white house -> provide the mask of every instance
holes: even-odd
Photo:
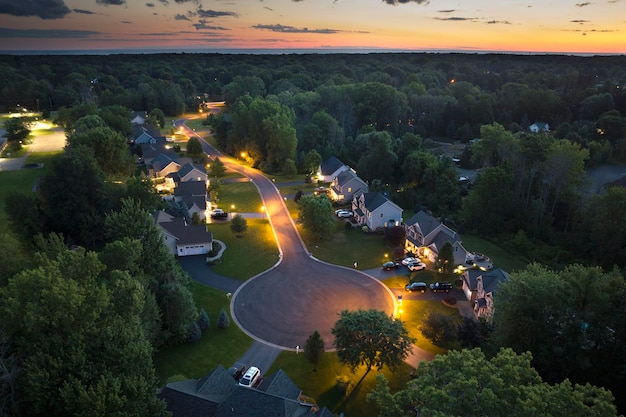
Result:
[[[330,189],[330,195],[333,200],[342,203],[351,201],[355,193],[359,191],[368,192],[368,185],[361,179],[357,176],[354,170],[349,169],[339,173],[336,178],[332,181]]]
[[[150,164],[148,169],[149,173],[152,178],[163,178],[167,177],[171,173],[179,171],[180,165],[176,162],[170,157],[164,154],[160,154],[160,155],[153,159]]]
[[[350,169],[347,165],[343,164],[340,160],[333,156],[323,161],[319,168],[317,176],[319,181],[330,183],[342,172]]]
[[[190,163],[186,163],[182,165],[178,171],[170,174],[176,183],[192,181],[200,182],[204,183],[205,187],[209,185],[208,177],[206,171],[202,165],[194,165]]]
[[[536,122],[532,124],[529,126],[529,130],[534,133],[546,132],[550,132],[550,127],[548,123],[544,122],[536,121]]]
[[[174,217],[162,211],[157,211],[154,216],[155,222],[161,231],[166,245],[171,255],[184,256],[206,254],[211,251],[213,242],[212,233],[207,230],[206,225],[186,225],[184,218]]]
[[[387,227],[400,226],[402,223],[402,216],[403,210],[397,205],[387,198],[383,193],[377,192],[365,192],[359,191],[353,196],[352,205],[352,209],[355,221],[360,225],[367,226],[372,230],[382,227]]]

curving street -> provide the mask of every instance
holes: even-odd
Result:
[[[302,347],[308,337],[316,330],[322,335],[329,351],[333,338],[331,329],[338,317],[338,313],[345,309],[373,308],[393,314],[395,305],[394,295],[388,288],[377,280],[359,271],[325,263],[316,259],[309,254],[300,237],[278,190],[273,183],[257,170],[241,165],[234,160],[222,154],[203,140],[199,135],[184,125],[184,120],[177,120],[176,126],[185,130],[188,136],[196,136],[201,142],[206,153],[213,157],[218,156],[228,169],[241,173],[254,182],[261,196],[281,254],[281,259],[273,268],[246,281],[235,292],[231,301],[231,310],[235,321],[245,332],[256,340],[284,349],[296,350],[296,346]]]

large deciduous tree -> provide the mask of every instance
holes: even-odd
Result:
[[[316,239],[322,239],[327,236],[333,231],[334,219],[332,215],[332,206],[329,199],[325,196],[305,195],[298,200],[299,214],[299,220],[307,231]]]
[[[540,417],[582,417],[591,415],[618,416],[613,396],[609,391],[589,385],[573,385],[567,380],[551,385],[543,381],[531,365],[531,354],[527,352],[519,355],[508,349],[504,349],[491,359],[487,359],[480,349],[452,351],[445,355],[437,355],[433,361],[421,361],[415,376],[404,389],[392,395],[384,375],[378,375],[378,386],[367,396],[367,400],[375,402],[380,409],[379,417],[392,417],[408,415],[408,409],[422,416],[475,416],[508,417],[514,415]]]
[[[30,130],[28,126],[28,122],[23,118],[15,117],[7,119],[4,123],[4,129],[6,130],[5,137],[7,138],[7,142],[15,149],[20,149],[23,141],[27,139],[30,134]]]
[[[410,352],[414,341],[409,335],[402,322],[393,318],[382,311],[371,309],[366,310],[351,311],[345,310],[340,313],[340,318],[335,324],[331,331],[335,338],[334,344],[340,361],[345,364],[349,365],[353,372],[360,366],[365,366],[367,374],[373,367],[380,369],[384,366],[394,369],[401,364]]]
[[[81,117],[77,122],[77,126],[82,130],[77,130],[72,134],[68,136],[68,146],[67,151],[70,152],[74,149],[81,146],[89,148],[93,150],[93,154],[101,170],[108,176],[125,178],[133,171],[134,167],[131,154],[130,154],[125,136],[109,127],[96,127],[86,130],[82,129]],[[95,116],[86,116],[92,118]]]
[[[102,273],[104,268],[95,254],[81,249],[69,250],[62,248],[55,254],[38,254],[36,267],[23,271],[11,279],[7,287],[0,289],[0,322],[21,361],[16,387],[18,400],[16,415],[42,416],[73,415],[110,416],[162,415],[163,405],[155,398],[156,380],[151,357],[152,349],[142,331],[140,316],[143,306],[143,288],[125,272],[118,271],[105,279]]]

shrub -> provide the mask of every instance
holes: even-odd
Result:
[[[456,305],[457,301],[455,297],[449,296],[448,296],[443,299],[444,303],[448,305]]]
[[[230,319],[228,314],[225,309],[221,308],[217,321],[217,327],[221,329],[224,329],[230,326]]]
[[[210,326],[210,320],[208,315],[204,309],[201,309],[201,310],[198,316],[197,322],[196,322],[201,330],[205,330],[209,328]]]
[[[185,338],[185,341],[189,343],[194,343],[200,340],[202,333],[202,332],[198,324],[198,323],[195,322],[190,325],[187,334]]]

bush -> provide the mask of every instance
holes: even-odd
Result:
[[[352,223],[348,221],[344,223],[344,227],[346,230],[350,230],[354,227],[352,227]]]
[[[209,328],[210,326],[210,320],[208,315],[204,309],[201,309],[200,314],[199,312],[198,318],[196,322],[201,330],[205,330]]]
[[[187,334],[185,338],[185,341],[189,343],[194,343],[200,340],[201,336],[202,336],[202,332],[198,324],[199,323],[194,322],[190,326]]]
[[[454,321],[450,316],[438,313],[430,313],[426,319],[423,322],[419,329],[425,337],[431,340],[435,344],[443,347],[451,345],[457,338],[457,327]]]
[[[230,319],[228,314],[225,309],[222,308],[219,314],[217,322],[217,327],[221,329],[224,329],[230,326]]]
[[[455,297],[449,296],[448,296],[443,299],[444,304],[453,306],[456,305],[457,301]]]

